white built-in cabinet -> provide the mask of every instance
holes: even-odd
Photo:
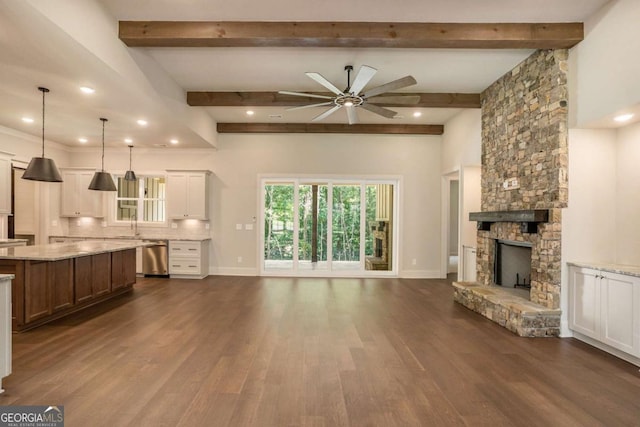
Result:
[[[11,280],[14,275],[0,275],[0,394],[4,391],[2,388],[2,379],[10,374],[12,370],[12,311]]]
[[[179,170],[167,170],[167,190],[166,194],[167,204],[167,215],[169,219],[189,219],[208,220],[208,203],[209,181],[210,171],[205,171],[191,170],[187,171]]]
[[[12,183],[11,174],[12,166],[11,161],[12,155],[0,151],[0,214],[11,214],[11,181]]]
[[[640,277],[610,272],[592,268],[573,266],[569,266],[569,325],[570,329],[580,334],[598,341],[623,352],[640,358]]]
[[[69,169],[61,169],[61,173],[63,180],[61,191],[61,217],[103,217],[103,201],[104,195],[102,191],[89,190],[88,188],[96,169],[76,168]]]
[[[209,240],[197,241],[169,240],[169,252],[168,256],[169,268],[169,273],[171,278],[183,278],[200,279],[208,276],[209,244]]]

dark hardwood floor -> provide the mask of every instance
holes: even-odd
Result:
[[[453,302],[451,285],[441,280],[370,279],[319,279],[212,277],[199,281],[140,278],[133,293],[60,321],[14,336],[13,374],[5,379],[6,394],[0,395],[0,405],[65,405],[66,426],[385,426],[543,426],[640,425],[640,376],[638,368],[573,339],[523,339]]]

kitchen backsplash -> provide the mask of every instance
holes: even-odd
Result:
[[[207,238],[211,237],[211,230],[207,228],[209,221],[190,220],[172,221],[178,228],[168,227],[146,226],[138,224],[137,231],[141,238],[161,238],[165,239],[178,238]],[[134,236],[134,230],[130,224],[104,227],[102,218],[72,218],[68,219],[68,232],[63,234],[72,237],[111,237]]]

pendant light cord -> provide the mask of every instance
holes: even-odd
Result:
[[[38,88],[42,93],[42,156],[40,157],[44,158],[45,154],[44,155],[45,134],[45,93],[49,92],[49,89],[42,87],[38,87]]]
[[[131,145],[129,146],[130,152],[130,165],[129,170],[132,170],[132,151],[133,145]]]
[[[103,173],[104,171],[104,159],[105,143],[104,139],[105,127],[105,122],[108,120],[105,118],[100,118],[100,119],[102,122],[102,161],[101,159],[102,164],[102,168],[101,169]]]

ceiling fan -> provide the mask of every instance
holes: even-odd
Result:
[[[376,105],[377,103],[404,104],[411,105],[419,102],[420,97],[416,95],[400,96],[402,95],[378,96],[389,91],[400,89],[417,83],[414,77],[407,76],[365,91],[363,89],[378,70],[366,65],[362,65],[351,85],[350,76],[353,66],[348,64],[345,68],[347,72],[347,88],[342,91],[318,73],[310,72],[304,73],[309,77],[331,91],[336,96],[330,96],[298,92],[284,91],[279,91],[280,94],[299,96],[310,98],[326,99],[327,101],[287,109],[294,110],[324,106],[330,106],[330,108],[312,119],[313,122],[322,120],[343,107],[346,109],[349,124],[357,124],[359,120],[355,108],[362,108],[386,118],[393,118],[398,113],[389,109]]]

